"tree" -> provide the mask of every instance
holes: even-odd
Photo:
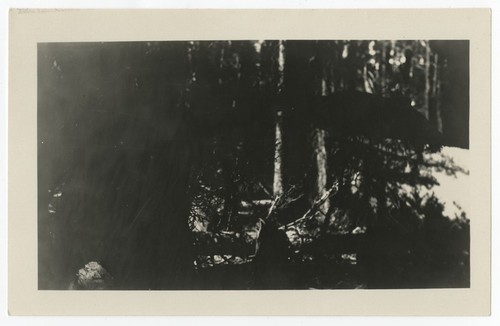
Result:
[[[465,59],[445,43],[421,41],[282,41],[223,41],[56,44],[42,44],[39,48],[39,137],[40,142],[39,161],[39,251],[41,288],[66,288],[77,270],[90,261],[99,261],[114,277],[117,288],[191,288],[194,265],[193,229],[202,230],[214,237],[223,231],[235,238],[246,226],[261,218],[275,220],[282,225],[305,225],[302,235],[309,238],[366,228],[379,244],[386,234],[391,239],[417,234],[426,225],[418,221],[421,214],[431,214],[431,206],[418,201],[417,194],[401,196],[400,191],[404,184],[414,188],[432,186],[433,180],[421,174],[426,152],[438,150],[441,143],[466,144],[454,135],[463,122],[469,98],[461,98],[465,104],[452,100],[456,92],[464,89],[468,83],[452,84],[453,68],[462,67]],[[429,126],[424,115],[436,126],[442,126],[445,140]],[[415,206],[406,212],[401,208],[411,203]],[[451,104],[458,106],[456,118]]]

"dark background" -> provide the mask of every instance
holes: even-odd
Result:
[[[233,148],[237,139],[245,138],[249,155],[255,158],[248,169],[258,181],[272,178],[273,132],[274,119],[271,107],[276,105],[293,106],[300,114],[289,122],[297,147],[307,139],[297,125],[308,115],[308,106],[318,89],[318,81],[315,74],[326,66],[331,67],[330,83],[338,90],[359,91],[359,67],[366,65],[366,42],[351,42],[349,56],[342,58],[343,43],[333,43],[320,50],[323,43],[312,41],[287,41],[283,90],[280,90],[275,40],[262,45],[259,71],[255,64],[258,60],[249,41],[227,44],[223,42],[199,42],[196,46],[183,42],[71,43],[42,43],[38,45],[38,211],[39,289],[65,289],[86,262],[97,260],[109,269],[122,288],[145,289],[173,289],[190,287],[192,258],[191,231],[187,222],[191,203],[192,174],[207,160],[207,143],[216,136],[221,147]],[[441,74],[440,112],[445,145],[469,148],[469,41],[429,41],[434,54],[439,54]],[[388,97],[418,97],[421,91],[389,91],[375,87],[373,92]],[[287,172],[291,179],[308,164],[299,154]],[[393,76],[385,77],[403,85],[413,83],[405,80],[405,67],[403,63]],[[234,159],[220,159],[223,170],[237,169],[229,166]],[[329,53],[338,61],[330,63],[320,58]],[[388,58],[376,59],[383,63]]]

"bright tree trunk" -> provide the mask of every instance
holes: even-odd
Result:
[[[315,129],[313,142],[314,146],[314,152],[316,164],[317,171],[316,182],[316,198],[320,198],[324,195],[326,191],[327,177],[327,157],[325,141],[325,131],[321,129]],[[321,214],[317,219],[323,222],[330,206],[329,200],[327,198],[321,205],[319,210]]]
[[[273,185],[273,197],[276,198],[283,194],[282,166],[283,148],[282,119],[283,111],[277,111],[276,115],[275,138],[274,168]],[[282,93],[284,88],[284,79],[285,57],[285,46],[283,41],[279,41],[278,71],[279,77],[278,81],[277,90],[278,94]]]
[[[321,129],[314,129],[313,142],[315,160],[317,173],[316,178],[316,198],[320,198],[324,195],[327,190],[326,188],[327,182],[327,155],[325,139],[326,134],[325,130]],[[326,199],[321,205],[319,209],[320,215],[316,218],[321,222],[325,221],[330,207],[329,199]],[[326,80],[325,71],[322,71],[321,86],[321,96],[327,96],[328,94],[327,82]]]
[[[273,197],[276,198],[281,195],[282,195],[283,191],[282,172],[282,149],[283,145],[282,140],[283,142],[282,131],[282,111],[277,112],[275,131],[275,142],[274,165],[273,190]]]

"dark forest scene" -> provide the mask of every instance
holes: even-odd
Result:
[[[38,167],[38,290],[272,290],[470,288],[470,218],[468,214],[469,174],[469,42],[460,40],[226,40],[222,41],[186,41],[38,43],[38,85],[37,120]]]

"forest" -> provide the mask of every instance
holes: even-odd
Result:
[[[446,216],[443,202],[432,190],[439,185],[436,172],[460,179],[469,173],[442,150],[452,147],[467,151],[469,144],[469,41],[449,40],[238,40],[234,41],[176,41],[73,43],[39,43],[38,53],[38,289],[155,290],[385,289],[394,288],[461,288],[470,286],[470,218],[457,202],[456,216]]]

